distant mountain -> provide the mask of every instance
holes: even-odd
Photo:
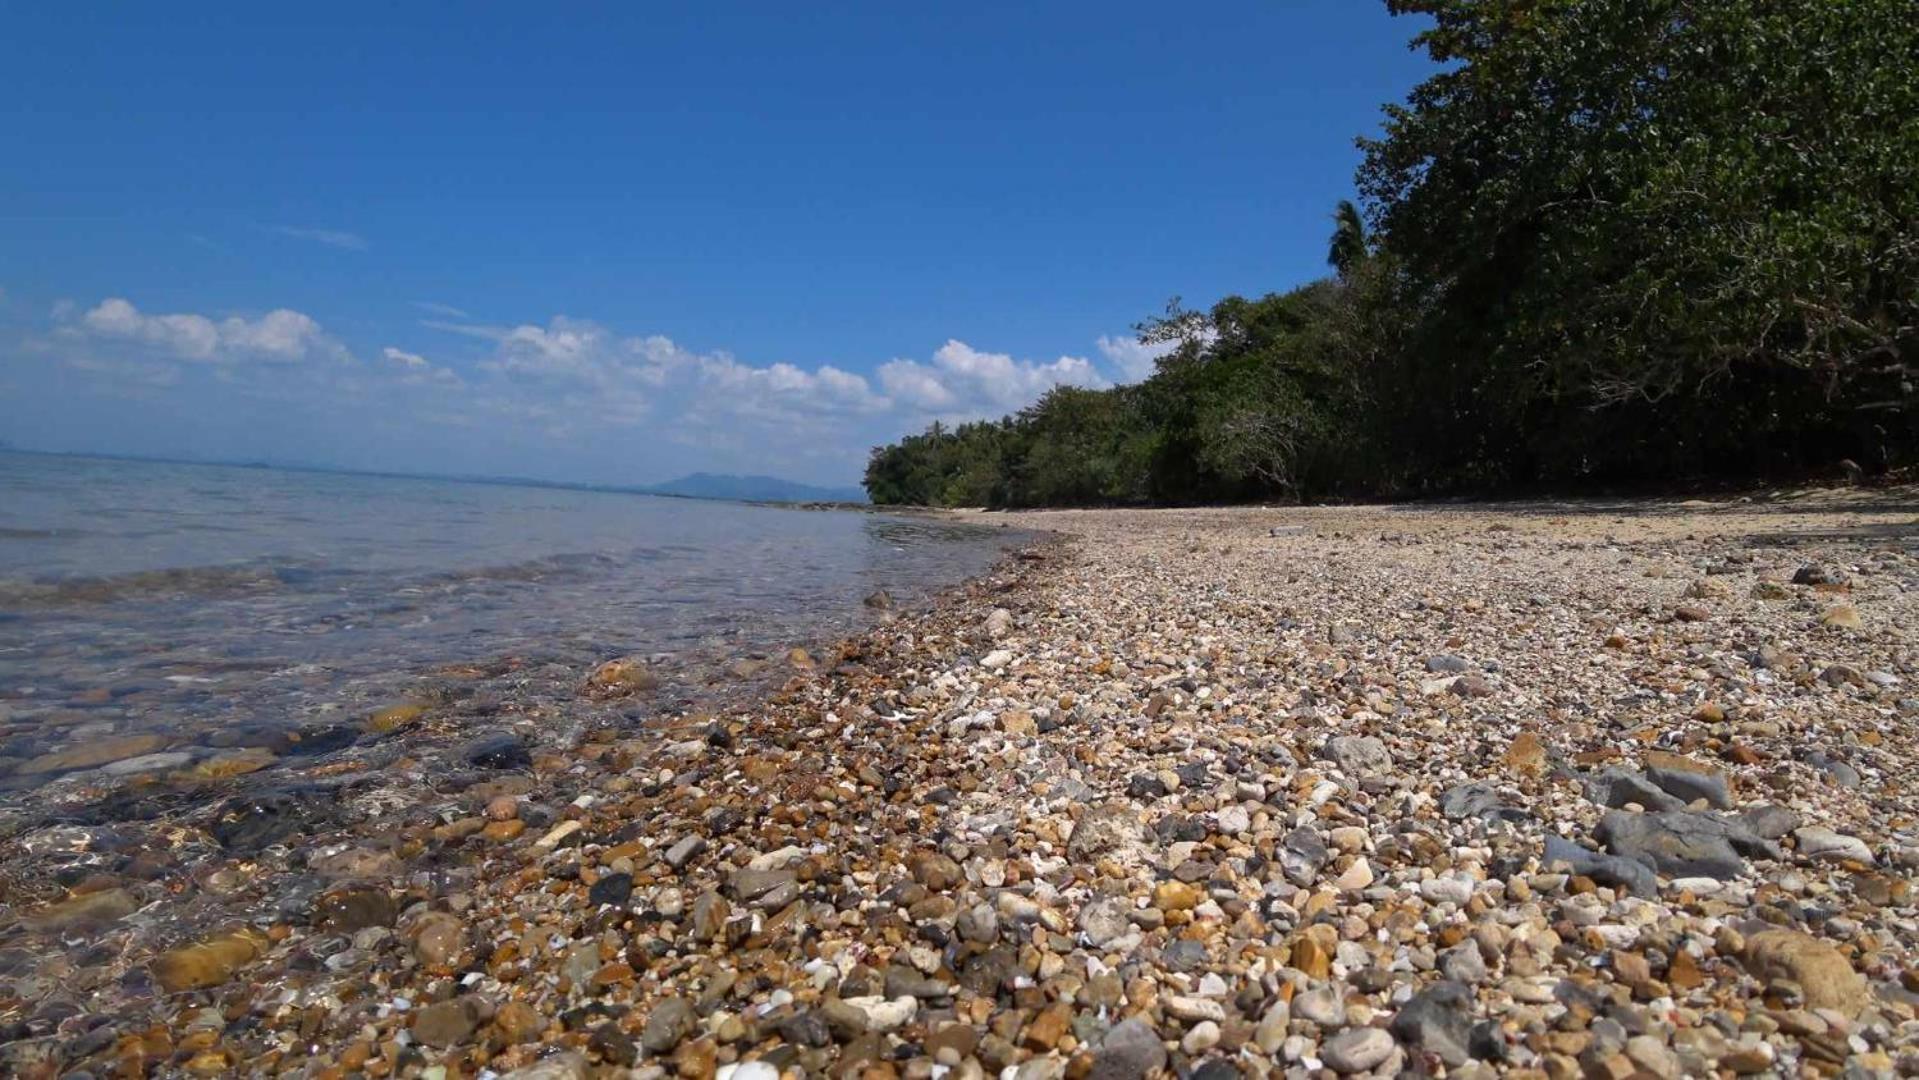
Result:
[[[765,502],[867,502],[864,490],[856,487],[825,487],[803,484],[772,477],[695,473],[667,482],[638,489],[651,494],[710,499]]]

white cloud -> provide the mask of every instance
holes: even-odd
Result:
[[[448,318],[465,319],[470,317],[468,312],[452,305],[431,301],[411,300],[412,306],[428,313]]]
[[[1008,354],[982,352],[957,339],[949,340],[934,353],[930,363],[898,358],[881,366],[877,373],[882,387],[893,400],[919,413],[951,418],[974,418],[1007,413],[1024,407],[1055,386],[1102,387],[1108,383],[1085,357],[1063,356],[1049,363],[1017,360]]]
[[[285,225],[269,226],[270,231],[283,236],[309,241],[342,250],[363,251],[369,246],[366,240],[356,233],[341,230]]]
[[[924,357],[892,359],[867,372],[842,363],[749,363],[727,352],[690,349],[663,335],[625,335],[592,320],[560,315],[541,323],[485,324],[457,317],[422,322],[456,336],[443,350],[369,345],[362,364],[312,316],[284,307],[255,316],[145,312],[127,298],[110,297],[89,308],[63,306],[34,350],[92,378],[174,396],[188,412],[224,393],[229,401],[269,402],[337,420],[342,432],[362,421],[448,428],[436,454],[498,455],[506,445],[554,458],[616,460],[629,449],[637,458],[730,471],[781,471],[782,462],[815,478],[852,479],[870,447],[939,420],[951,422],[998,417],[1024,408],[1055,386],[1103,387],[1145,374],[1154,351],[1117,337],[1098,338],[1093,355],[1027,359],[949,339]],[[419,300],[414,306],[448,316],[455,309]]]
[[[382,356],[404,385],[431,385],[449,389],[464,385],[464,380],[451,369],[434,365],[420,354],[407,351],[391,346],[382,349]]]
[[[159,350],[163,358],[205,363],[228,364],[249,360],[285,363],[313,359],[349,360],[346,349],[323,331],[318,322],[301,312],[278,308],[252,321],[235,315],[218,321],[201,314],[145,314],[124,298],[108,298],[79,317],[67,330],[91,338],[138,343]]]
[[[1103,335],[1096,342],[1100,354],[1119,372],[1123,382],[1136,382],[1144,380],[1155,372],[1157,361],[1173,349],[1172,343],[1143,344],[1137,337],[1122,337]]]

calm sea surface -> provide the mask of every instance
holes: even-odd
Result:
[[[224,729],[294,726],[370,708],[405,694],[424,674],[448,665],[508,663],[550,673],[629,653],[656,657],[671,694],[722,681],[722,672],[851,630],[874,617],[861,598],[884,588],[905,607],[988,567],[1010,539],[1003,530],[857,512],[808,512],[689,500],[491,484],[0,453],[0,772],[89,738],[158,731],[186,744],[204,743]]]

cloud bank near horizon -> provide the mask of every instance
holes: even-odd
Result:
[[[1105,387],[1150,375],[1158,352],[1127,338],[1100,336],[1091,355],[1031,360],[949,339],[923,357],[896,357],[866,366],[746,362],[725,351],[695,351],[659,334],[622,334],[594,320],[556,314],[544,323],[483,323],[448,305],[421,301],[420,339],[352,348],[307,313],[282,307],[257,314],[155,313],[117,295],[85,307],[65,302],[15,344],[31,365],[14,430],[31,433],[58,413],[67,448],[97,427],[107,449],[163,453],[189,452],[443,471],[509,471],[593,480],[653,480],[693,470],[782,473],[803,481],[846,483],[856,480],[870,448],[937,421],[955,423],[1014,413],[1056,386]],[[114,417],[138,418],[131,428]]]

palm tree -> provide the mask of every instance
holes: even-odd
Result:
[[[1364,222],[1359,210],[1351,200],[1340,200],[1333,216],[1335,227],[1330,240],[1327,261],[1341,277],[1346,276],[1355,265],[1366,257],[1368,244]]]

